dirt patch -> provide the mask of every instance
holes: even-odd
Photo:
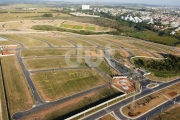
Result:
[[[177,95],[177,93],[175,92],[169,92],[171,93],[167,93],[172,97],[173,97]]]
[[[99,26],[96,26],[95,29],[97,32],[99,30]]]
[[[83,27],[84,30],[88,25],[89,24],[85,24]]]
[[[70,29],[73,29],[74,27],[74,25],[72,25],[71,24]]]
[[[103,57],[104,55],[102,51],[99,52],[101,53],[97,53],[97,51],[90,51],[90,55],[94,57]]]
[[[128,52],[124,50],[120,50],[119,52],[121,56],[122,55],[123,57],[127,57],[126,58],[130,56]]]
[[[130,93],[134,91],[135,91],[135,82],[130,80],[127,78],[114,78],[113,80],[113,84],[114,86],[122,91],[124,91],[126,93]]]

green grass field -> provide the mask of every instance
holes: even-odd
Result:
[[[73,29],[83,29],[83,26],[78,25],[74,25]]]
[[[103,78],[99,76],[99,75],[96,71],[87,69],[85,70],[72,70],[64,71],[66,70],[60,71],[56,71],[40,73],[36,73],[31,76],[37,88],[44,100],[55,100],[69,96],[73,94],[87,90],[100,85],[103,84],[104,84]]]
[[[95,30],[95,26],[89,26],[85,27],[86,30],[90,30],[94,31]]]
[[[25,45],[23,46],[30,47],[37,47],[40,46],[38,47],[46,46],[48,45],[44,42],[37,40],[33,39],[18,35],[2,35],[3,37],[9,39],[20,42],[23,44]]]
[[[32,96],[29,90],[29,88],[26,81],[24,76],[17,62],[15,57],[13,56],[9,57],[5,57],[1,58],[2,62],[2,66],[3,70],[4,78],[6,86],[6,89],[8,100],[10,111],[11,116],[13,113],[25,110],[32,108],[32,106],[34,103],[33,97]]]
[[[68,28],[72,25],[67,24],[63,24],[59,27]]]
[[[71,62],[67,61],[67,63],[65,58],[47,58],[45,59],[34,59],[24,60],[25,66],[26,64],[27,69],[32,70],[44,69],[53,68],[67,68],[74,67],[78,65],[78,67],[84,67],[86,66],[85,61],[84,59],[80,58],[78,59],[83,61],[81,62],[78,61],[74,58],[69,59],[71,60]]]

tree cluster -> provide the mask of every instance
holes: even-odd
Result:
[[[135,65],[137,65],[137,66],[153,70],[163,71],[176,72],[180,72],[180,57],[179,57],[169,54],[168,56],[167,54],[167,59],[159,61],[150,59],[151,60],[147,59],[149,60],[144,59],[140,59],[140,58],[134,61]]]

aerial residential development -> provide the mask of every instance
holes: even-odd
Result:
[[[138,0],[124,2],[120,0],[108,1],[82,1],[38,0],[20,0],[16,1],[10,0],[5,1],[0,1],[0,99],[0,120],[180,120],[180,20],[180,2],[176,0],[166,1],[159,0],[158,2],[153,1],[149,2]]]

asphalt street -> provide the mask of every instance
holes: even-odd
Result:
[[[105,115],[106,113],[107,115],[107,111],[110,112],[114,112],[117,117],[122,120],[126,120],[127,118],[120,113],[120,108],[126,105],[127,104],[131,103],[133,101],[133,97],[131,97],[125,100],[121,101],[118,103],[112,106],[102,110],[92,115],[91,115],[84,119],[85,120],[94,120],[99,118]],[[143,88],[142,92],[140,94],[136,95],[135,96],[135,100],[143,97],[154,92],[167,87],[176,83],[180,82],[180,79],[179,79],[166,83],[159,83],[161,84],[157,87],[152,89],[148,89],[144,87]],[[147,117],[147,114],[148,114],[149,118],[148,119],[154,115],[154,113],[159,112],[155,109],[152,110],[152,111],[142,116],[142,118],[141,116],[142,120],[146,120],[143,118]],[[148,83],[149,82],[145,83],[141,86],[146,86]],[[167,104],[163,105],[163,107],[167,106],[165,105]],[[179,101],[179,96],[178,99]],[[139,120],[138,118],[137,120]]]
[[[107,84],[105,84],[85,91],[69,96],[65,98],[63,98],[53,102],[47,102],[41,103],[37,105],[33,108],[22,112],[15,113],[12,117],[12,118],[16,120],[19,119],[20,119],[26,116],[39,111],[44,110],[52,106],[54,106],[61,103],[65,102],[72,99],[77,98],[84,95],[94,91],[96,91],[103,88],[107,86]]]
[[[36,102],[35,106],[31,109],[26,111],[16,113],[11,117],[14,119],[20,119],[30,114],[47,108],[64,102],[71,99],[76,98],[91,92],[102,88],[107,86],[109,84],[107,84],[90,89],[86,91],[83,91],[77,94],[52,102],[44,102],[40,97],[30,77],[30,74],[34,72],[42,72],[47,71],[49,70],[31,71],[31,72],[26,69],[24,64],[23,63],[23,58],[21,58],[20,54],[20,50],[24,50],[24,45],[21,43],[13,40],[9,40],[17,43],[22,47],[15,50],[17,50],[17,59],[25,76],[30,89]],[[112,106],[111,106],[85,118],[85,120],[92,120],[97,119],[110,112],[114,111],[115,115],[119,118],[123,120],[128,119],[120,113],[120,108],[125,105],[133,101],[133,97],[128,98],[128,99],[121,101],[118,103]],[[167,83],[159,83],[159,86],[155,88],[151,89],[147,89],[146,86],[147,85],[150,83],[150,80],[144,80],[140,81],[140,83],[142,87],[142,92],[134,97],[137,99],[142,98],[142,97],[152,93],[173,84],[180,82],[180,79],[178,79]],[[142,120],[151,118],[151,117],[159,112],[159,108],[161,112],[162,110],[162,108],[166,108],[168,106],[172,105],[173,102],[168,102],[162,105],[163,106],[158,107],[150,112],[140,117]],[[107,79],[109,83],[111,83],[111,79],[103,72],[92,63],[89,56],[85,56],[85,57],[89,62],[93,68],[99,72],[103,77]],[[127,73],[127,70],[118,65],[117,64],[115,61],[115,68],[119,70],[121,72],[125,74]],[[129,50],[121,46],[120,47],[127,51],[130,55],[132,57],[134,56]],[[77,46],[76,43],[73,42],[69,40],[65,40],[71,43],[76,47],[80,47],[81,46]],[[46,42],[49,46],[48,48],[53,48],[53,46],[49,43],[43,40],[40,41]],[[46,48],[48,47],[38,47],[36,48],[30,48],[33,49]],[[180,99],[178,96],[176,100],[176,101],[180,101]],[[91,47],[81,47],[84,48],[93,48]],[[71,47],[66,47],[69,48],[73,48]],[[57,70],[55,69],[50,69],[53,70]],[[115,43],[112,44],[116,45]],[[59,68],[62,69],[64,68]]]
[[[43,103],[43,102],[38,93],[30,77],[30,75],[29,71],[28,71],[23,63],[22,59],[20,55],[20,51],[18,51],[17,54],[17,59],[20,65],[26,79],[28,83],[30,89],[36,102],[36,104]]]

